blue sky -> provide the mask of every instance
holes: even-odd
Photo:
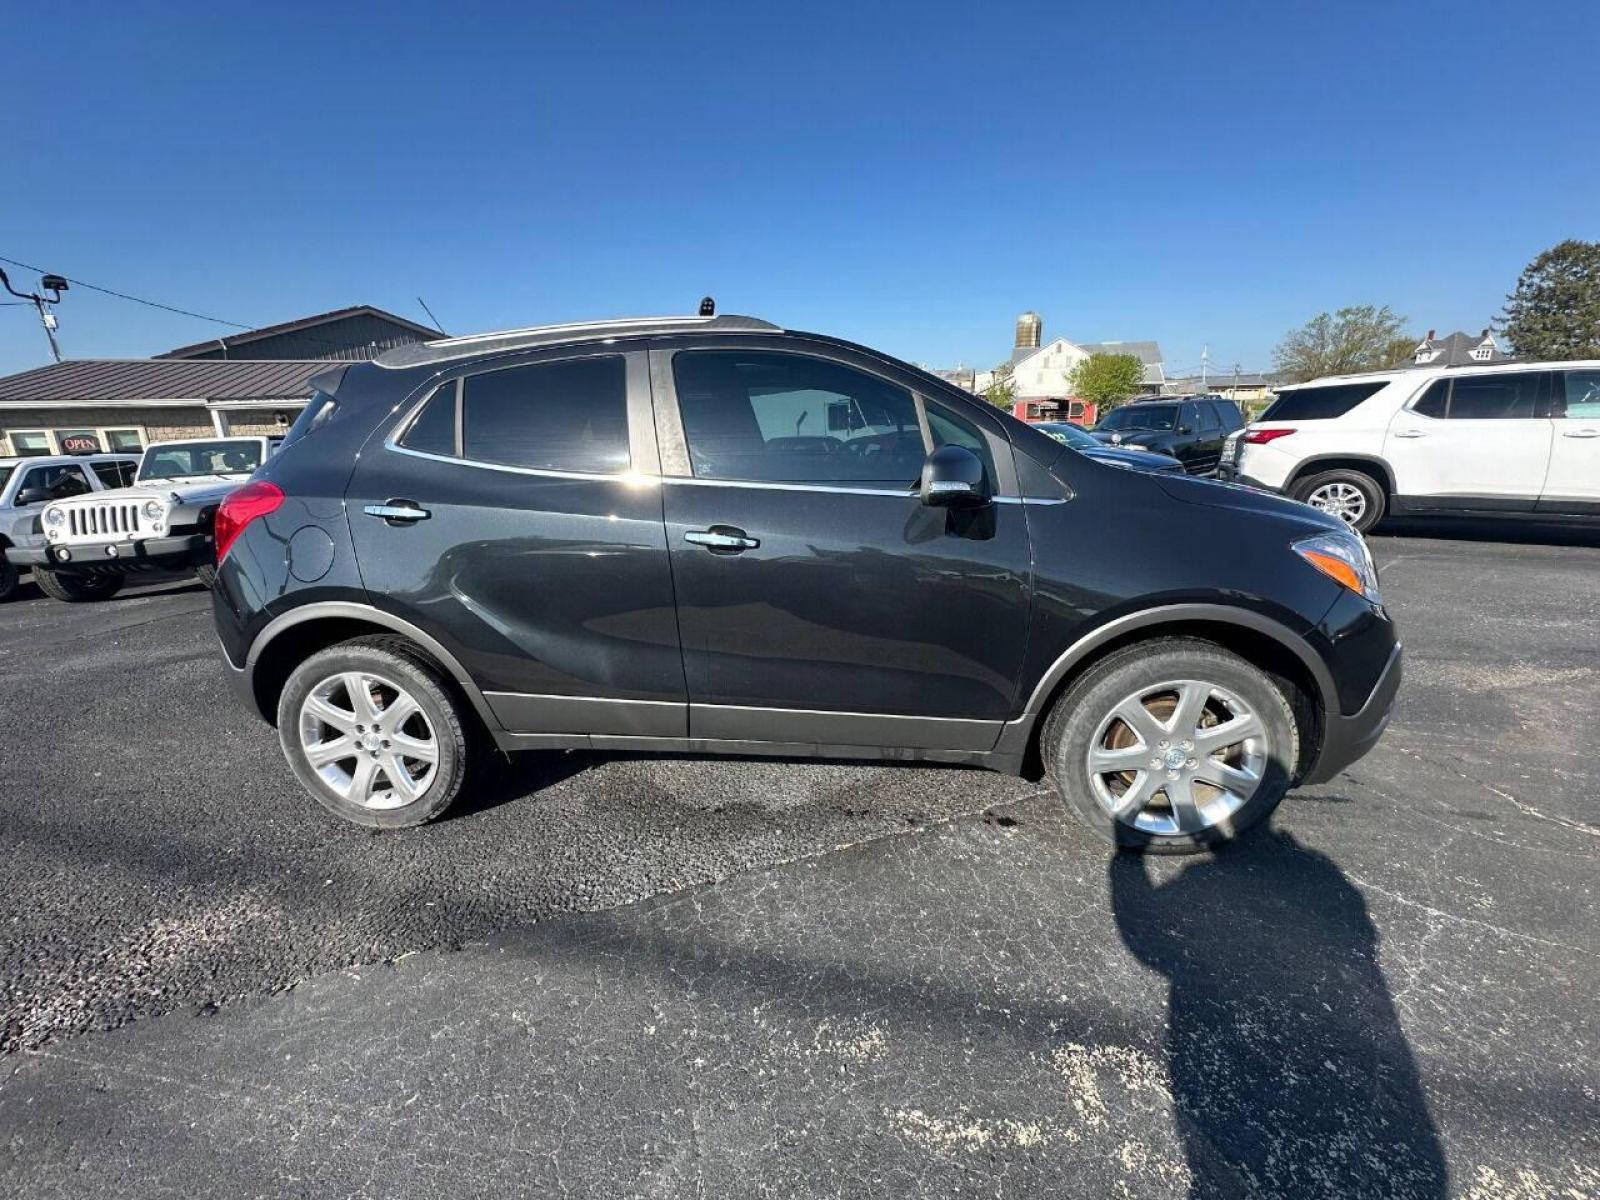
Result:
[[[363,301],[420,319],[420,293],[452,333],[598,316],[687,311],[708,290],[728,310],[855,338],[914,361],[989,364],[1006,355],[1016,312],[1040,310],[1048,337],[1160,340],[1170,368],[1194,367],[1206,342],[1216,364],[1264,368],[1281,333],[1325,308],[1387,302],[1418,330],[1481,329],[1534,253],[1566,237],[1600,238],[1600,5],[1568,4],[866,4],[844,4],[453,5],[35,6],[9,26],[1,57],[9,81],[0,124],[0,256],[239,322],[261,325]],[[69,356],[139,356],[228,330],[75,289],[58,311]],[[0,372],[45,362],[46,343],[29,308],[0,308]]]

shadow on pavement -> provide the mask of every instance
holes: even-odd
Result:
[[[1525,545],[1600,547],[1600,520],[1586,519],[1566,522],[1462,517],[1391,517],[1383,520],[1368,536],[1380,539],[1386,536],[1417,537],[1450,540]]]
[[[1377,934],[1361,895],[1332,861],[1281,831],[1266,829],[1231,851],[1184,866],[1166,883],[1158,883],[1147,860],[1121,853],[1109,865],[1111,903],[1119,932],[1131,953],[1169,981],[1169,1013],[1166,1046],[1178,1129],[1192,1174],[1192,1196],[1250,1195],[1439,1197],[1447,1194],[1447,1168],[1414,1061],[1378,959]]]

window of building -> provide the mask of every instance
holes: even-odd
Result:
[[[128,452],[137,453],[142,451],[145,443],[142,428],[109,428],[104,430],[107,449],[114,452]]]
[[[99,431],[92,428],[55,429],[54,438],[58,453],[65,454],[89,454],[102,452],[104,446]]]
[[[630,467],[624,358],[612,355],[535,364],[486,372],[462,379],[461,405],[462,455],[474,461],[532,469],[604,474],[621,473]],[[819,429],[825,418],[819,412],[817,422]]]
[[[914,401],[910,392],[871,375],[831,361],[783,352],[707,351],[678,352],[673,365],[679,408],[694,474],[699,478],[776,482],[817,483],[879,482],[908,487],[918,476],[926,453]],[[846,423],[829,414],[841,411],[852,414]]]
[[[53,452],[48,431],[38,430],[12,430],[10,436],[12,453],[17,456],[34,456],[49,455]]]

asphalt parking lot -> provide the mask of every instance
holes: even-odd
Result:
[[[0,1196],[842,1195],[1443,1196],[1509,1200],[1600,1197],[1600,732],[1600,533],[1453,525],[1383,532],[1371,540],[1409,655],[1399,710],[1378,751],[1329,784],[1292,795],[1269,830],[1213,857],[1152,861],[1110,856],[1071,825],[1041,786],[971,770],[586,755],[530,756],[445,821],[401,834],[373,835],[327,819],[291,780],[270,730],[240,711],[221,679],[204,590],[186,583],[134,590],[103,606],[63,606],[29,591],[0,615]]]

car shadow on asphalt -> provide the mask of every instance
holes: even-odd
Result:
[[[1286,1194],[1285,1169],[1294,1166],[1295,1193],[1340,1196],[1438,1197],[1447,1194],[1447,1166],[1414,1059],[1378,958],[1378,936],[1361,893],[1328,857],[1269,827],[1230,847],[1176,869],[1161,870],[1136,854],[1117,854],[1109,864],[1109,897],[1119,933],[1134,956],[1167,979],[1169,1004],[1165,1040],[1177,1125],[1191,1174],[1193,1195]]]
[[[440,824],[472,817],[509,802],[523,799],[568,780],[597,765],[604,757],[587,751],[524,751],[507,756],[486,755],[474,765],[474,771],[457,799],[437,820]]]
[[[1381,539],[1387,536],[1539,546],[1572,547],[1600,547],[1600,521],[1545,522],[1461,517],[1391,517],[1381,521],[1367,537]]]

